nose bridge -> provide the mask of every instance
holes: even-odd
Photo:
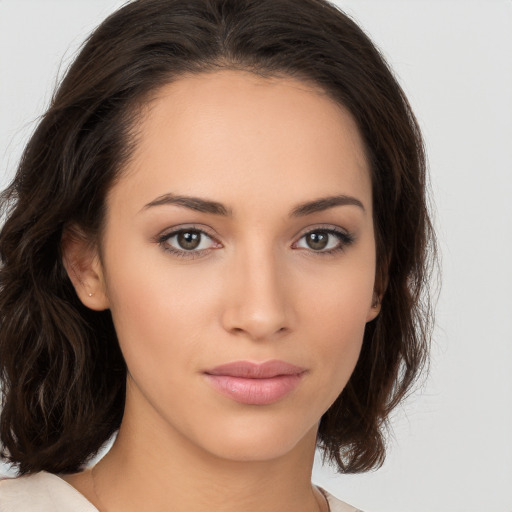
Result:
[[[231,283],[229,297],[224,313],[224,327],[231,332],[244,333],[253,339],[264,339],[291,329],[292,320],[290,299],[287,295],[286,274],[282,259],[270,244],[265,244],[254,241],[235,250],[234,258],[233,273],[229,279]]]

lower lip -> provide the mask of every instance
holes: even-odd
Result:
[[[298,385],[301,379],[302,374],[282,375],[270,378],[246,378],[230,376],[205,374],[211,384],[224,395],[240,403],[252,405],[266,405],[274,403],[283,398],[294,390]]]

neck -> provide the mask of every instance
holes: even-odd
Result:
[[[249,461],[224,459],[206,452],[178,432],[151,424],[151,417],[140,415],[130,415],[128,402],[127,411],[114,446],[94,470],[94,495],[91,500],[102,512],[128,512],[146,510],[153,512],[175,511],[204,512],[214,510],[220,512],[253,512],[264,510],[268,512],[291,510],[295,512],[316,512],[324,509],[322,499],[312,487],[310,482],[316,442],[316,426],[307,433],[292,450],[281,456],[267,460]]]

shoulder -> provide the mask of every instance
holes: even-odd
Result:
[[[329,508],[330,512],[363,512],[358,509],[342,501],[335,497],[327,491],[322,488],[318,487],[318,488],[323,494],[326,498],[329,504]]]
[[[36,511],[41,512],[98,512],[96,508],[71,486],[58,476],[44,472],[0,481],[0,512],[32,512]]]

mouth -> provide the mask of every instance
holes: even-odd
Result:
[[[237,402],[250,405],[266,405],[274,403],[282,399],[292,392],[299,384],[307,369],[279,360],[272,360],[262,363],[255,363],[247,361],[237,361],[219,366],[205,372],[204,373],[209,383],[220,393]]]

